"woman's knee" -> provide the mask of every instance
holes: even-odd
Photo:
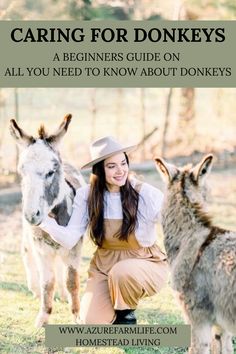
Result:
[[[120,286],[120,287],[124,286],[128,286],[128,283],[136,283],[136,279],[135,272],[133,269],[132,264],[128,261],[130,260],[126,260],[118,262],[114,265],[108,274],[108,284],[110,285],[111,282]]]
[[[123,282],[127,277],[129,273],[128,268],[127,270],[127,265],[125,261],[120,261],[113,266],[108,274],[108,280],[112,280],[117,282]]]

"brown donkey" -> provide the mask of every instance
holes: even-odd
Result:
[[[18,169],[22,179],[23,211],[23,228],[22,251],[27,278],[27,283],[29,288],[36,296],[40,296],[41,302],[41,307],[36,322],[36,326],[40,327],[48,322],[48,318],[52,310],[52,303],[54,295],[55,278],[59,284],[59,290],[63,298],[65,297],[65,283],[70,296],[72,311],[76,321],[79,311],[79,276],[78,272],[81,255],[82,239],[71,250],[67,250],[52,240],[50,236],[45,232],[41,230],[39,226],[44,216],[50,212],[53,213],[58,223],[62,225],[67,225],[72,211],[72,205],[75,193],[75,189],[84,183],[82,175],[69,165],[63,165],[57,148],[58,144],[66,132],[71,120],[71,116],[69,113],[64,119],[55,134],[47,135],[43,126],[40,127],[36,138],[25,133],[18,125],[15,120],[11,120],[10,125],[10,130],[11,134],[21,149]],[[67,280],[63,283],[63,263],[66,272]],[[58,260],[63,261],[60,264]]]
[[[187,321],[192,327],[191,347],[188,353],[195,354],[205,354],[210,353],[210,347],[213,353],[233,354],[232,335],[236,335],[236,233],[214,226],[205,209],[205,202],[206,188],[205,181],[212,164],[213,155],[207,155],[196,167],[188,166],[180,168],[166,162],[160,158],[155,159],[159,171],[167,185],[162,214],[163,218],[164,243],[171,269],[172,287],[176,293]]]

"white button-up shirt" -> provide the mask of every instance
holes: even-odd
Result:
[[[67,226],[60,226],[54,219],[47,216],[40,225],[40,228],[49,233],[53,239],[64,247],[70,249],[75,246],[75,245],[84,234],[88,226],[89,222],[87,201],[89,193],[90,185],[86,185],[78,189],[74,200],[72,214]],[[139,244],[144,247],[150,247],[156,242],[156,232],[155,223],[159,220],[163,199],[163,193],[158,189],[146,183],[142,183],[139,193],[138,215],[137,216],[138,222],[135,231],[135,235]],[[123,219],[120,193],[106,191],[104,197],[104,219]],[[134,187],[137,181],[136,179],[131,179],[131,183]]]

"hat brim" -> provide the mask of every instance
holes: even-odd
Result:
[[[101,161],[105,160],[105,159],[122,152],[127,153],[129,153],[137,149],[138,145],[134,145],[113,152],[105,155],[101,157],[91,161],[88,163],[82,166],[81,169],[86,169],[90,168],[97,163]]]

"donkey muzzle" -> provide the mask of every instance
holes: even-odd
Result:
[[[31,225],[35,225],[36,226],[40,224],[42,220],[42,216],[40,210],[35,211],[37,212],[26,213],[26,211],[24,214],[25,218]]]

